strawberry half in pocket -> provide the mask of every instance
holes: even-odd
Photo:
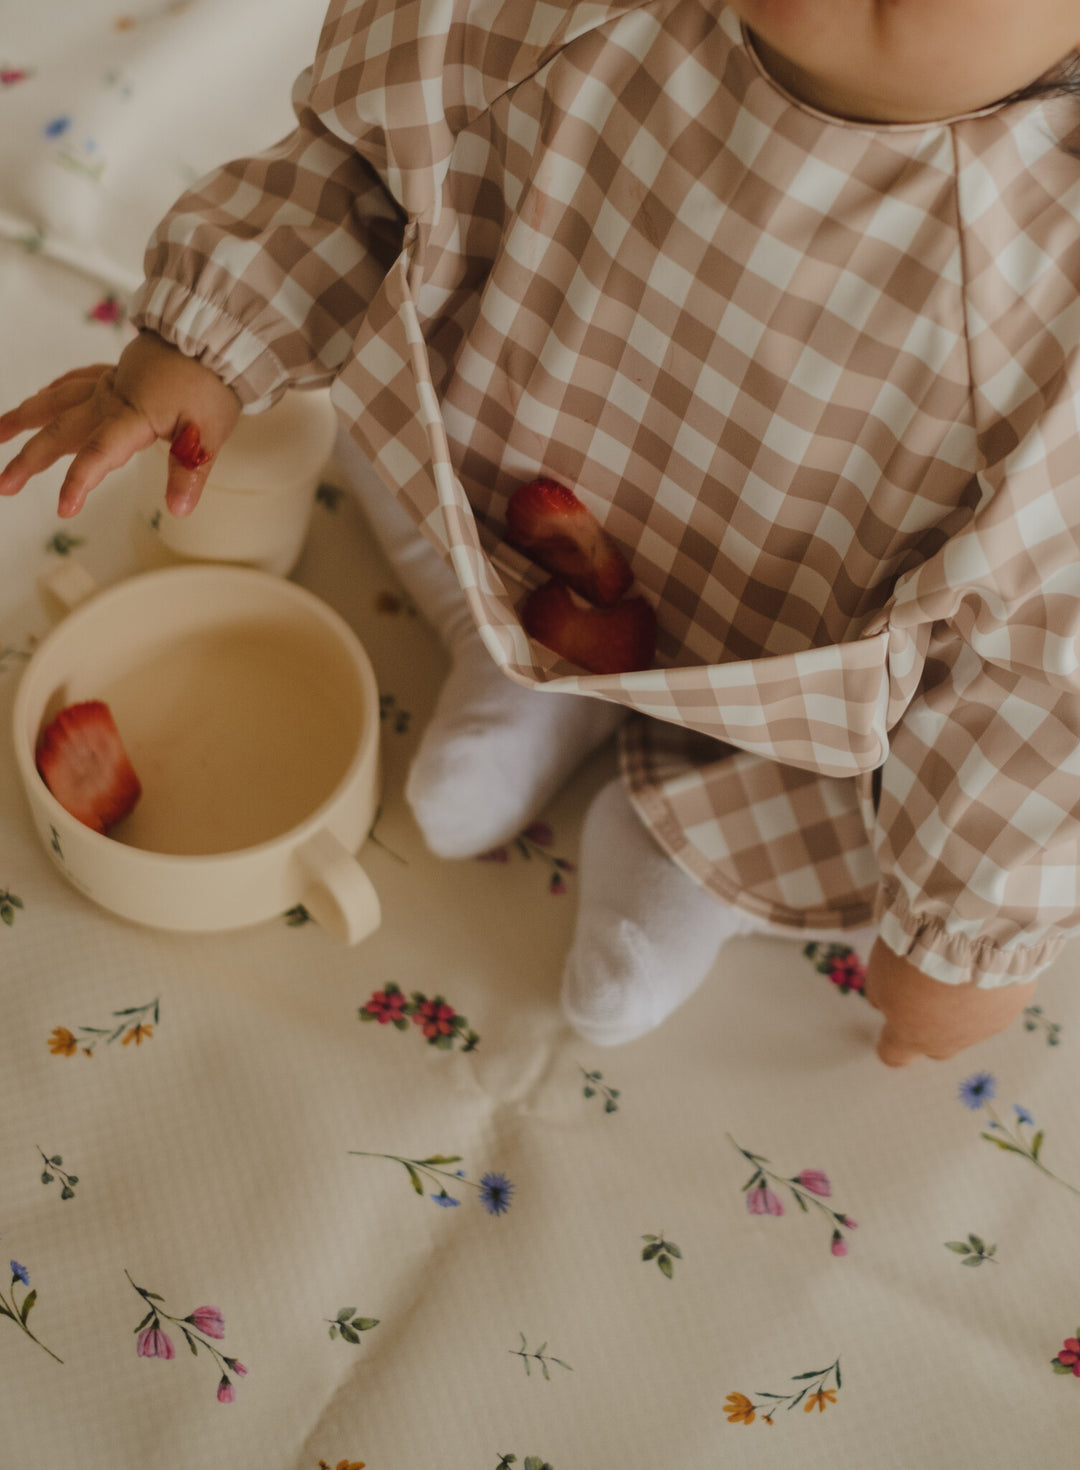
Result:
[[[595,674],[623,673],[650,668],[654,656],[656,636],[656,618],[651,606],[642,596],[627,599],[615,606],[602,608],[581,605],[564,585],[554,579],[531,593],[521,608],[522,625],[529,636],[569,661]]]
[[[506,521],[509,540],[535,562],[596,605],[609,606],[617,602],[629,588],[634,577],[622,552],[588,509],[570,490],[550,478],[539,478],[518,489],[507,504]]]
[[[122,743],[112,713],[104,702],[95,700],[78,703],[61,710],[40,735],[36,751],[36,767],[52,794],[72,816],[102,834],[133,810],[141,794],[141,785]]]

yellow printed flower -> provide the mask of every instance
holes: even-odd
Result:
[[[754,1407],[750,1399],[738,1392],[733,1392],[728,1395],[723,1408],[729,1423],[742,1423],[748,1425],[753,1423],[756,1417]]]
[[[806,1412],[811,1413],[816,1404],[819,1412],[824,1412],[827,1403],[836,1403],[836,1391],[831,1389],[821,1389],[809,1396],[804,1406]]]
[[[67,1028],[58,1026],[53,1031],[48,1040],[49,1049],[52,1054],[70,1056],[74,1054],[78,1048],[77,1038]]]
[[[122,1045],[126,1045],[133,1041],[138,1045],[141,1045],[141,1041],[145,1036],[149,1040],[153,1035],[153,1026],[139,1022],[123,1037]]]

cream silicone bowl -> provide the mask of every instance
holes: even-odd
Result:
[[[217,931],[257,924],[301,904],[324,928],[348,944],[375,930],[381,913],[375,889],[354,856],[372,828],[379,796],[379,697],[370,659],[345,621],[307,590],[257,569],[196,565],[149,572],[100,591],[79,566],[69,564],[50,590],[73,611],[38,645],[22,676],[14,704],[14,752],[39,837],[64,876],[90,899],[125,919],[166,930]],[[108,703],[144,790],[135,811],[104,836],[76,820],[53,798],[35,767],[35,749],[40,730],[62,707],[93,698]]]

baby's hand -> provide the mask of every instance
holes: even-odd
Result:
[[[1005,1029],[1034,998],[1035,981],[982,990],[970,984],[956,985],[936,981],[896,955],[879,938],[873,947],[867,969],[865,995],[874,1007],[884,1013],[885,1021],[877,1046],[878,1057],[889,1066],[905,1066],[920,1056],[943,1060]]]
[[[211,370],[150,333],[142,333],[123,350],[117,366],[98,364],[70,371],[0,417],[0,443],[30,429],[39,429],[0,474],[0,495],[16,495],[32,477],[67,455],[74,455],[60,490],[58,511],[65,518],[80,511],[89,492],[109,474],[158,439],[169,440],[180,454],[170,454],[166,498],[169,509],[176,515],[187,515],[199,500],[212,460],[234,427],[241,408],[236,395]]]

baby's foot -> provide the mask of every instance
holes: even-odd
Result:
[[[563,971],[562,1008],[572,1027],[585,1039],[597,1045],[615,1045],[633,1040],[653,1029],[695,992],[710,971],[720,948],[729,938],[754,931],[758,923],[750,915],[715,898],[681,869],[657,845],[634,810],[621,780],[615,779],[602,789],[589,809],[583,830],[580,854],[580,899],[575,936]]]
[[[574,695],[539,691],[516,685],[499,672],[476,634],[455,643],[450,670],[409,772],[405,795],[430,849],[443,858],[471,857],[507,842],[540,812],[578,766],[613,733],[625,714],[618,705]]]

